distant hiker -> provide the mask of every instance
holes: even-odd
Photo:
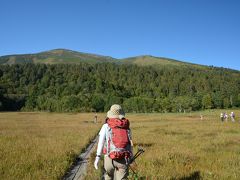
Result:
[[[97,113],[95,113],[94,118],[94,123],[97,123]]]
[[[234,112],[231,112],[230,115],[232,122],[235,122],[235,116]]]
[[[227,121],[228,121],[228,114],[226,113],[224,113],[224,120]]]
[[[204,115],[200,114],[200,119],[203,120],[203,116]]]
[[[96,156],[94,164],[95,169],[98,169],[98,163],[100,159],[102,152],[105,153],[104,158],[105,180],[123,180],[127,179],[129,170],[127,164],[132,155],[132,142],[131,131],[129,127],[130,125],[129,121],[125,118],[125,114],[123,110],[119,104],[114,104],[107,113],[107,117],[106,122],[102,127],[99,133],[99,139]],[[104,149],[104,145],[106,146]]]
[[[223,123],[224,119],[224,113],[221,112],[220,117],[220,118]]]

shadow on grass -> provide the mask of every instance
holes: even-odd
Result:
[[[188,176],[185,176],[178,179],[179,180],[201,180],[202,179],[200,175],[200,172],[198,171],[196,171],[192,173]]]
[[[133,145],[138,147],[139,146],[144,148],[145,147],[150,147],[155,144],[152,143],[136,143]]]

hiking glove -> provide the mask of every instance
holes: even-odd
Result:
[[[98,169],[98,163],[100,159],[100,157],[98,155],[95,159],[94,165],[95,169]]]

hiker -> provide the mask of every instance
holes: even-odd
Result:
[[[227,123],[228,120],[228,116],[227,113],[224,112],[224,119]]]
[[[234,112],[231,112],[230,115],[232,122],[235,122],[235,116]]]
[[[97,113],[95,113],[94,118],[94,123],[97,123]]]
[[[129,123],[128,119],[125,118],[125,114],[123,110],[119,104],[113,104],[107,113],[107,117],[106,122],[102,127],[99,133],[99,139],[96,156],[94,164],[95,169],[98,169],[98,163],[100,159],[102,152],[104,153],[104,158],[105,180],[122,180],[127,179],[129,171],[128,164],[127,166],[128,161],[132,156],[132,151],[133,145],[131,135],[131,131],[129,127],[130,123]]]
[[[221,112],[220,117],[220,118],[223,123],[224,119],[224,113]]]

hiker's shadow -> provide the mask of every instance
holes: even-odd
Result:
[[[200,175],[200,172],[198,171],[196,171],[192,173],[188,176],[185,176],[178,179],[179,180],[198,180],[202,179]]]

